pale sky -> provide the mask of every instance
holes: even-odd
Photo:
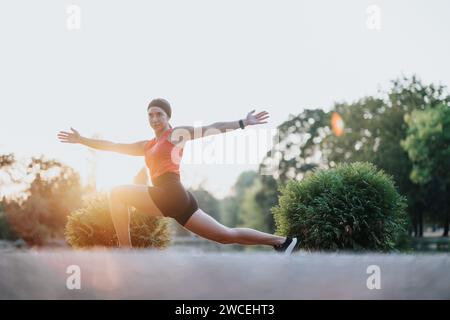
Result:
[[[182,1],[110,1],[58,0],[48,1],[17,0],[0,3],[0,117],[0,153],[15,153],[19,158],[43,154],[72,166],[86,179],[88,150],[85,146],[60,143],[56,136],[59,131],[75,127],[84,137],[99,134],[101,138],[117,142],[133,142],[155,137],[147,121],[146,110],[148,102],[155,97],[167,98],[173,107],[172,126],[182,125],[207,124],[219,121],[237,121],[253,109],[270,112],[269,123],[257,127],[262,130],[274,129],[292,114],[297,114],[304,108],[313,107],[330,108],[335,101],[354,101],[366,95],[375,95],[379,88],[388,89],[390,80],[403,75],[416,74],[424,81],[450,85],[449,1],[395,1],[316,1],[269,1],[265,0],[225,1],[198,0]],[[219,198],[225,196],[241,171],[257,168],[257,164],[189,164],[182,161],[182,181],[187,188],[201,183]],[[144,163],[143,158],[98,151],[97,183],[100,189],[129,183]],[[80,29],[68,30],[68,5],[77,5],[80,9]],[[369,29],[367,23],[370,14],[365,10],[371,5],[377,5],[380,10],[380,30]],[[189,157],[196,142],[186,144],[185,157]],[[227,135],[238,138],[245,134],[240,129]],[[220,137],[213,137],[208,140],[214,144]],[[265,154],[263,150],[257,154],[260,159]]]

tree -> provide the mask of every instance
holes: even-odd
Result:
[[[255,196],[261,189],[261,182],[257,178],[252,186],[245,190],[242,203],[240,212],[241,214],[240,219],[242,222],[239,227],[246,227],[263,231],[267,232],[268,231],[264,220],[264,216],[259,205],[255,200]]]
[[[405,77],[392,81],[392,87],[385,93],[383,98],[365,97],[353,103],[336,103],[329,113],[319,109],[305,110],[297,116],[290,115],[288,120],[279,126],[280,140],[267,155],[261,164],[262,167],[274,162],[279,162],[279,171],[272,176],[279,180],[278,184],[283,185],[290,179],[302,180],[305,174],[315,168],[331,168],[340,163],[349,163],[357,161],[367,161],[372,163],[394,177],[395,183],[401,194],[407,195],[408,207],[413,232],[417,236],[421,236],[423,229],[423,214],[430,205],[430,185],[415,185],[409,177],[412,168],[412,164],[405,150],[401,149],[400,142],[407,136],[407,125],[404,119],[404,115],[416,110],[423,110],[427,108],[434,108],[441,104],[449,106],[450,98],[444,86],[425,85],[415,75],[410,78]],[[336,111],[342,118],[345,124],[344,134],[338,137],[334,135],[330,127],[331,116]],[[444,206],[444,202],[440,201],[434,205]]]
[[[3,209],[3,202],[4,201],[0,202],[0,239],[11,240],[15,240],[18,238],[16,233],[12,230],[9,222]]]
[[[239,212],[239,204],[237,201],[236,196],[232,195],[233,196],[227,196],[219,203],[221,221],[225,226],[230,227],[237,227],[239,223],[238,210]]]
[[[315,168],[328,166],[326,160],[322,158],[322,148],[321,143],[323,139],[331,133],[329,125],[329,114],[320,109],[306,109],[297,116],[289,115],[289,119],[277,127],[278,130],[279,140],[267,154],[261,163],[259,168],[260,172],[269,168],[274,164],[278,169],[273,173],[273,178],[284,184],[290,179],[302,179],[305,173]]]
[[[220,214],[221,220],[223,224],[229,227],[236,227],[243,224],[242,217],[242,206],[244,199],[245,191],[253,185],[255,180],[257,177],[257,172],[252,170],[243,172],[237,178],[236,182],[232,188],[232,194],[222,200],[220,207]]]
[[[450,107],[445,104],[441,104],[434,108],[429,108],[422,111],[416,110],[405,116],[405,120],[408,125],[408,135],[402,142],[402,146],[407,153],[412,163],[412,169],[410,175],[411,180],[415,183],[422,185],[432,184],[435,188],[435,192],[438,196],[439,202],[442,206],[442,220],[444,227],[444,236],[448,237],[449,229],[450,206],[448,204],[450,192]]]
[[[14,180],[25,182],[31,180],[31,182],[26,190],[18,197],[3,200],[4,210],[10,224],[15,232],[30,245],[42,245],[51,238],[63,238],[64,228],[67,221],[67,216],[74,210],[81,206],[81,188],[79,175],[71,168],[53,159],[46,159],[42,156],[38,158],[33,157],[22,172],[26,172],[26,176]]]
[[[277,203],[278,192],[276,188],[278,183],[270,176],[261,175],[255,177],[253,184],[244,190],[244,196],[239,211],[240,215],[239,217],[241,222],[238,227],[246,227],[255,229],[270,233],[275,232],[275,222],[271,210]]]

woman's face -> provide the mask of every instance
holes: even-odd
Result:
[[[164,110],[160,108],[155,106],[151,106],[148,110],[148,117],[150,125],[154,130],[160,130],[163,128],[167,127],[169,119],[167,115]]]

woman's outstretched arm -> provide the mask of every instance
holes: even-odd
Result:
[[[87,138],[80,135],[79,132],[71,127],[72,132],[59,131],[58,137],[62,143],[78,143],[98,150],[109,151],[130,155],[137,156],[143,156],[145,152],[145,146],[148,141],[149,140],[145,140],[134,143],[127,144],[121,143],[115,143],[107,140],[93,139]]]
[[[174,143],[178,143],[182,140],[191,140],[212,135],[223,133],[230,131],[235,130],[240,128],[239,120],[234,121],[226,122],[216,122],[210,125],[196,128],[192,126],[181,126],[174,128],[174,131],[171,135],[170,140]],[[269,118],[268,112],[264,111],[254,114],[255,110],[253,110],[247,114],[246,118],[241,119],[245,127],[249,125],[253,125],[267,123],[265,120]]]

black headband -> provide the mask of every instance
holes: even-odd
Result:
[[[168,101],[164,99],[160,98],[157,99],[153,99],[149,104],[148,109],[152,106],[155,106],[160,108],[163,109],[170,119],[171,115],[171,107]]]

